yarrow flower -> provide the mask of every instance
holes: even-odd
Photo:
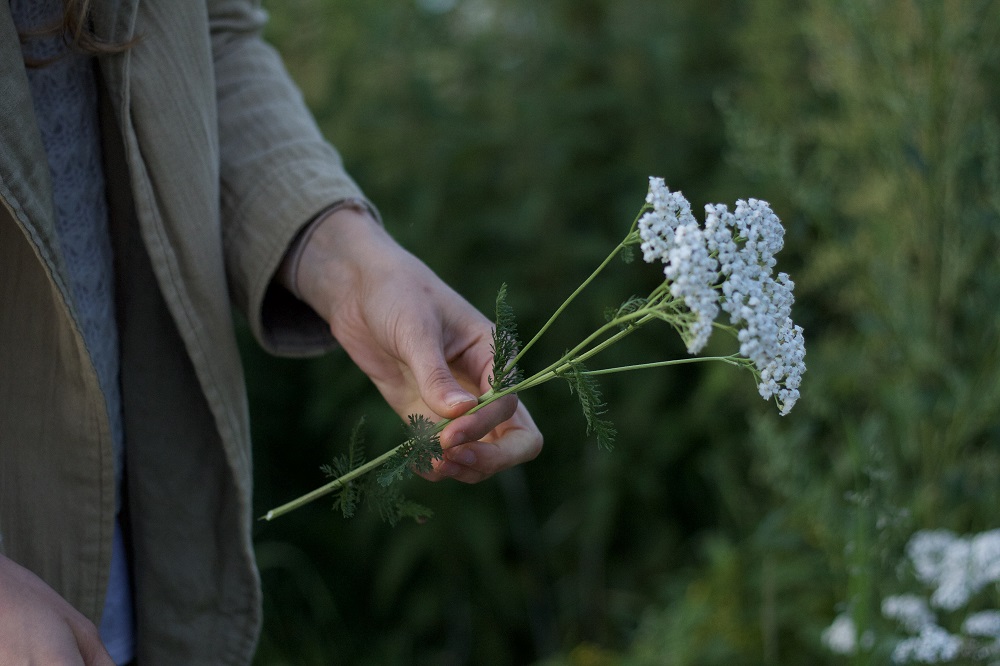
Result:
[[[706,205],[706,227],[711,235],[710,247],[718,253],[721,273],[727,278],[722,285],[722,309],[729,314],[731,324],[742,327],[738,334],[741,355],[750,359],[760,372],[759,392],[764,399],[777,398],[783,414],[787,414],[798,400],[805,355],[803,329],[791,320],[794,284],[786,273],[779,273],[776,279],[772,278],[772,270],[776,263],[775,254],[782,249],[784,230],[779,220],[766,202],[755,199],[737,201],[736,212],[730,213],[725,205]]]
[[[717,293],[713,287],[718,275],[717,261],[710,257],[702,230],[696,225],[684,225],[677,228],[675,235],[675,244],[669,251],[667,264],[664,269],[664,274],[671,282],[670,291],[673,296],[683,300],[692,313],[696,315],[696,320],[691,326],[687,343],[687,353],[695,354],[701,351],[707,343],[712,331],[712,325],[719,311]]]
[[[759,374],[758,392],[766,400],[776,398],[783,415],[790,411],[800,396],[799,389],[805,368],[804,330],[790,319],[794,284],[785,272],[772,277],[776,253],[783,248],[784,228],[766,201],[754,199],[738,201],[733,214],[722,204],[707,204],[704,229],[699,226],[691,211],[690,205],[680,192],[671,192],[662,178],[650,177],[646,202],[653,208],[639,218],[638,227],[644,261],[662,261],[673,298],[680,299],[695,318],[684,332],[688,352],[694,354],[705,347],[720,307],[730,315],[730,323],[739,328],[740,354],[752,361]]]
[[[933,589],[930,602],[935,606],[947,610],[954,610],[966,604],[972,596],[991,583],[1000,583],[1000,529],[962,538],[947,530],[929,530],[916,533],[907,545],[907,552],[919,580]]]
[[[674,232],[680,226],[697,226],[697,221],[692,214],[690,204],[680,192],[671,192],[661,177],[650,177],[646,203],[652,207],[651,211],[645,213],[639,220],[638,224],[644,261],[650,264],[658,259],[666,263],[670,249],[674,244]]]
[[[882,614],[885,618],[895,620],[907,630],[912,633],[918,633],[927,627],[936,623],[936,618],[924,599],[916,595],[897,595],[885,598],[882,603]]]
[[[906,635],[901,640],[896,633],[892,638],[892,661],[898,664],[950,663],[959,658],[965,663],[987,663],[996,666],[1000,651],[1000,609],[978,610],[965,616],[956,634],[949,630],[957,625],[955,614],[971,602],[978,607],[980,602],[972,598],[991,584],[1000,584],[1000,529],[964,537],[947,530],[926,530],[915,533],[907,544],[906,553],[917,579],[928,591],[927,595],[903,594],[886,597],[881,604],[882,617],[895,622]],[[832,637],[847,635],[845,615],[839,615],[823,634],[823,641],[832,652],[846,654],[840,647],[848,642],[844,638],[838,642]],[[946,617],[940,624],[935,609]],[[852,624],[850,636],[857,634]]]
[[[976,636],[986,638],[993,638],[1000,642],[1000,611],[996,610],[988,610],[975,613],[967,617],[963,623],[962,628],[963,633],[972,636]]]
[[[918,635],[904,639],[897,644],[892,654],[893,661],[897,663],[943,663],[953,660],[957,657],[962,646],[961,639],[936,625],[928,625],[922,629]]]
[[[853,655],[857,650],[858,645],[857,632],[854,621],[848,613],[841,613],[823,632],[821,638],[824,644],[835,654],[846,655]]]

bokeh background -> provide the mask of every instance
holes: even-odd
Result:
[[[769,200],[788,230],[778,265],[797,281],[794,319],[806,329],[808,368],[798,406],[784,419],[757,395],[750,375],[728,366],[692,366],[602,378],[602,386],[620,435],[614,452],[599,451],[565,385],[552,382],[523,396],[547,439],[539,459],[476,486],[411,480],[405,492],[435,510],[430,522],[389,527],[370,515],[344,521],[324,500],[255,529],[266,607],[258,664],[549,664],[885,664],[894,629],[878,612],[880,599],[914,586],[904,561],[904,544],[917,529],[947,528],[962,534],[1000,528],[1000,2],[978,0],[670,0],[270,0],[268,38],[283,54],[318,121],[397,238],[487,313],[504,281],[523,336],[529,336],[624,235],[654,174],[685,193],[695,207],[753,196]],[[261,513],[324,482],[319,467],[343,450],[355,421],[368,417],[370,453],[386,450],[400,438],[398,420],[344,354],[297,362],[266,357],[242,331],[256,446],[256,505]],[[613,268],[524,360],[542,366],[602,320],[603,309],[647,288],[658,277],[635,265]],[[684,355],[676,334],[652,328],[602,359],[607,365]],[[825,647],[822,631],[843,611],[876,638],[845,658]],[[730,353],[732,343],[717,335],[708,352]]]

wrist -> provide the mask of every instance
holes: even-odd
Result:
[[[318,227],[326,221],[331,215],[346,209],[354,210],[360,213],[367,213],[375,218],[370,209],[362,200],[352,198],[340,201],[330,206],[319,213],[299,231],[289,246],[275,276],[276,280],[290,291],[296,298],[303,299],[299,284],[299,269],[305,249]]]
[[[338,294],[349,293],[357,284],[362,267],[375,260],[378,248],[393,241],[368,207],[361,200],[346,200],[323,212],[301,232],[283,262],[277,279],[298,298],[307,304],[326,320],[331,322],[331,313],[339,299]]]

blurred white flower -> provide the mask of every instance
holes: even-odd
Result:
[[[966,604],[972,596],[991,583],[1000,582],[1000,530],[994,530],[967,537],[960,537],[947,530],[929,530],[916,533],[911,539],[907,547],[907,553],[913,565],[919,580],[932,589],[931,602],[934,606],[947,610],[955,610]]]
[[[926,627],[936,624],[936,618],[924,599],[916,595],[896,595],[885,598],[882,603],[882,614],[885,618],[896,620],[909,632],[918,633]]]
[[[967,635],[988,638],[993,638],[1000,641],[1000,611],[996,610],[988,610],[975,613],[967,617],[963,623],[962,628],[962,632]]]
[[[856,628],[852,618],[846,613],[841,613],[834,620],[822,633],[822,641],[834,654],[851,655],[857,651],[858,644]]]
[[[962,643],[959,637],[951,634],[937,625],[928,625],[923,628],[917,636],[904,639],[897,644],[892,655],[893,661],[900,664],[911,663],[943,663],[953,660],[958,656]]]

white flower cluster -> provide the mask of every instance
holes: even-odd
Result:
[[[936,617],[924,599],[916,595],[905,594],[887,597],[883,600],[881,609],[883,617],[897,621],[907,632],[918,633],[927,627],[936,624]]]
[[[950,633],[936,624],[931,624],[921,629],[918,635],[901,640],[894,649],[892,655],[893,662],[901,664],[910,663],[943,663],[954,660],[959,654],[962,644],[961,638]]]
[[[805,370],[805,348],[802,328],[790,319],[794,284],[786,273],[779,273],[776,279],[772,277],[776,253],[782,249],[784,230],[778,218],[766,202],[755,199],[739,200],[734,213],[730,213],[725,205],[706,205],[706,228],[709,234],[709,248],[718,254],[721,274],[726,278],[722,285],[723,299],[721,306],[730,316],[731,323],[742,327],[739,331],[740,353],[751,360],[760,372],[759,392],[766,400],[776,395],[783,414],[787,414],[798,399],[802,375]]]
[[[828,649],[836,654],[845,655],[852,655],[857,651],[858,645],[857,631],[853,620],[849,614],[841,613],[834,620],[822,633],[821,639]]]
[[[764,399],[776,398],[783,414],[787,414],[798,400],[805,355],[803,330],[790,319],[794,284],[785,272],[772,277],[776,253],[783,248],[784,228],[767,203],[756,199],[739,200],[733,214],[722,204],[706,205],[705,228],[699,226],[687,201],[680,192],[671,192],[662,178],[650,177],[647,201],[653,209],[642,216],[638,223],[644,260],[649,263],[658,259],[665,264],[664,273],[670,283],[670,294],[682,300],[697,319],[688,333],[688,353],[698,353],[707,342],[720,307],[729,314],[731,323],[739,328],[740,353],[752,361],[760,374],[759,392]]]
[[[703,349],[712,332],[712,324],[719,312],[717,291],[713,288],[718,277],[718,262],[710,256],[704,232],[691,212],[690,204],[680,192],[671,192],[662,178],[650,177],[646,201],[654,208],[641,217],[638,224],[644,260],[649,264],[658,259],[664,263],[664,274],[670,282],[670,294],[676,298],[681,299],[696,318],[686,335],[688,353],[695,354]]]
[[[916,533],[908,543],[907,552],[919,580],[933,590],[930,604],[942,609],[952,611],[964,606],[970,598],[991,583],[1000,583],[1000,529],[965,537],[961,537],[947,530],[929,530]]]
[[[885,618],[896,621],[909,635],[898,642],[892,652],[893,661],[898,664],[917,663],[948,663],[960,657],[991,664],[1000,654],[1000,610],[985,610],[968,615],[962,623],[960,633],[954,634],[938,624],[937,618],[931,607],[947,612],[953,612],[968,604],[972,597],[990,585],[1000,583],[1000,529],[965,537],[961,537],[947,530],[928,530],[915,533],[907,546],[907,554],[918,580],[931,591],[929,600],[910,594],[888,597],[882,603],[882,613]]]

